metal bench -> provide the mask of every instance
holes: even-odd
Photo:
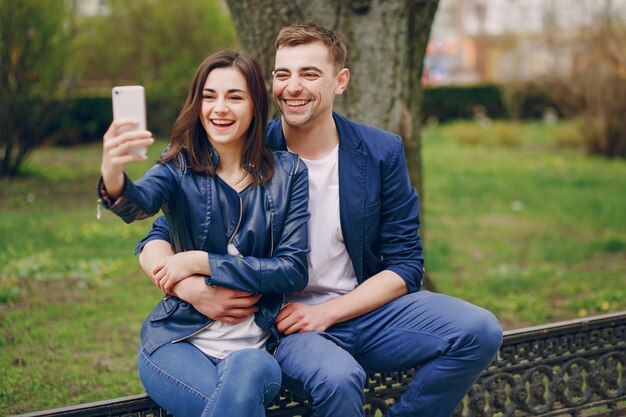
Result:
[[[614,417],[626,415],[626,311],[505,332],[503,344],[497,357],[472,387],[454,413],[455,417],[578,416]],[[121,398],[25,414],[19,417],[123,417],[146,417],[171,416],[144,394]],[[382,416],[388,406],[397,400],[414,374],[414,369],[405,372],[371,373],[365,386],[367,416]],[[312,416],[312,411],[306,400],[299,399],[283,389],[268,410],[267,416]]]

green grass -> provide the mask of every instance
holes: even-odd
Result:
[[[437,127],[425,131],[423,149],[425,188],[424,208],[427,268],[439,291],[462,297],[494,311],[506,328],[510,328],[611,311],[623,310],[626,306],[624,284],[626,273],[626,162],[586,156],[570,146],[564,147],[550,134],[558,128],[534,124],[519,125],[521,141],[512,147],[510,141],[501,142],[486,128],[483,141],[460,142],[454,134],[465,125],[458,123],[452,126]]]
[[[151,221],[145,221],[127,225],[110,213],[103,210],[101,222],[96,221],[96,189],[101,151],[99,144],[75,148],[53,148],[37,150],[24,168],[26,175],[12,180],[0,179],[0,415],[5,415],[135,394],[143,391],[136,375],[135,356],[141,322],[161,296],[148,281],[138,267],[137,260],[132,254],[136,242],[150,229]],[[150,162],[131,167],[131,176],[135,178],[149,166]],[[156,158],[162,143],[151,149],[151,158]]]
[[[423,216],[427,272],[439,291],[458,296],[494,311],[506,329],[626,309],[624,278],[626,274],[626,162],[585,156],[567,135],[570,124],[548,127],[538,124],[495,124],[487,129],[464,122],[425,129],[423,145],[425,188]],[[99,168],[100,144],[73,148],[38,149],[30,158],[21,178],[0,180],[0,416],[141,393],[142,389],[136,374],[135,355],[140,324],[159,299],[159,293],[142,274],[132,253],[136,242],[151,228],[150,220],[128,225],[104,210],[101,222],[96,221],[96,184]],[[151,163],[132,166],[131,177],[137,178]],[[164,145],[161,141],[150,150],[153,160]]]

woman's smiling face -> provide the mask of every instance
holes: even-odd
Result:
[[[242,73],[236,67],[224,67],[213,69],[208,75],[203,88],[203,96],[200,114],[202,124],[212,145],[216,150],[234,147],[241,150],[244,143],[244,137],[250,125],[253,115],[253,104],[246,81]]]

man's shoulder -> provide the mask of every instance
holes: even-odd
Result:
[[[344,139],[348,140],[356,145],[364,144],[366,149],[370,152],[377,153],[384,153],[395,150],[402,144],[402,140],[400,136],[394,133],[377,128],[373,126],[345,118],[345,117],[335,114],[335,119],[340,135],[340,140]]]

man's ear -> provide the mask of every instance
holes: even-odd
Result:
[[[349,69],[347,68],[342,68],[337,75],[337,85],[335,89],[335,95],[341,95],[345,90],[346,89],[349,82],[350,76]]]

